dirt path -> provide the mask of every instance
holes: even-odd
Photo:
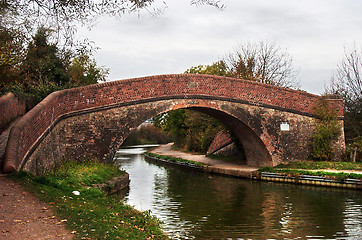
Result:
[[[157,154],[181,158],[198,162],[205,163],[213,167],[228,170],[241,170],[245,172],[252,172],[257,170],[258,168],[250,166],[242,165],[236,163],[230,162],[223,160],[212,159],[207,157],[204,155],[199,155],[172,150],[172,147],[173,143],[168,143],[170,144],[161,145],[150,152]]]
[[[31,240],[54,239],[73,239],[73,236],[70,231],[66,229],[61,219],[55,217],[50,206],[44,203],[29,193],[25,191],[22,186],[4,176],[0,176],[0,240]]]

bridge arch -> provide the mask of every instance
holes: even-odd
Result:
[[[113,154],[132,130],[146,120],[161,113],[181,108],[189,108],[206,113],[220,120],[233,131],[244,148],[247,156],[248,163],[254,165],[275,165],[279,163],[305,157],[309,150],[307,143],[315,125],[313,108],[319,100],[319,96],[302,92],[243,80],[217,76],[186,74],[164,75],[117,81],[60,91],[50,95],[21,119],[11,131],[6,153],[5,165],[4,170],[8,172],[21,169],[25,169],[36,172],[42,169],[47,169],[63,158],[74,159],[94,156],[107,160],[112,158]],[[340,116],[343,116],[343,106],[341,100],[331,100],[331,104],[338,106]],[[279,131],[281,122],[287,122],[290,126],[290,131],[286,132]]]

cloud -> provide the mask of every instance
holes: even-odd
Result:
[[[139,15],[123,15],[119,21],[108,17],[102,18],[97,26],[90,32],[80,32],[96,42],[101,49],[96,54],[97,61],[102,65],[108,66],[111,71],[110,79],[116,79],[166,73],[179,73],[185,71],[189,67],[201,64],[211,64],[230,51],[239,43],[255,40],[263,40],[274,41],[289,52],[294,59],[295,67],[300,70],[300,77],[303,88],[315,93],[323,92],[324,84],[330,77],[336,65],[343,53],[343,45],[362,39],[362,33],[359,29],[362,24],[362,16],[359,11],[362,7],[362,1],[356,0],[343,1],[337,0],[322,0],[318,1],[310,0],[299,1],[281,0],[264,1],[260,0],[247,1],[243,0],[223,0],[226,7],[223,12],[208,6],[195,7],[189,5],[189,1],[168,1],[164,13],[156,17],[144,12]],[[163,7],[162,2],[158,2],[159,6]]]

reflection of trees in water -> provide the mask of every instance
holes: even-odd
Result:
[[[344,228],[346,199],[350,194],[354,195],[353,191],[305,186],[250,181],[192,172],[188,170],[182,171],[171,169],[169,174],[167,196],[173,201],[179,201],[180,205],[177,211],[180,218],[189,221],[198,226],[193,234],[197,237],[244,237],[259,238],[272,237],[277,238],[284,237],[293,238],[303,236],[323,236],[329,238],[335,237],[337,232],[345,234],[346,232]],[[234,235],[230,234],[228,229],[232,229]],[[211,228],[212,232],[208,233]]]
[[[345,204],[346,202],[346,207],[344,212],[345,214],[345,218],[344,222],[345,226],[345,231],[351,236],[361,236],[362,230],[362,199],[360,196],[359,198],[351,199],[346,199]]]
[[[261,212],[260,204],[262,200],[253,194],[253,182],[243,181],[234,181],[237,179],[212,176],[205,174],[192,172],[191,175],[187,170],[183,171],[174,171],[170,170],[168,186],[168,197],[173,198],[181,203],[178,213],[181,219],[186,219],[198,225],[197,230],[193,233],[196,238],[201,237],[209,237],[207,231],[213,230],[209,235],[215,237],[232,237],[229,232],[230,227],[234,231],[238,225],[249,226],[262,226],[261,220],[258,216]],[[251,204],[251,202],[259,202],[259,204]],[[250,208],[244,205],[250,203]]]
[[[345,216],[345,202],[350,196],[354,199],[362,199],[356,195],[358,191],[345,190],[341,189],[306,186],[302,186],[285,184],[269,184],[269,189],[263,192],[267,199],[263,205],[265,221],[264,222],[266,228],[264,232],[279,233],[285,237],[294,238],[300,236],[323,236],[327,238],[333,238],[337,236],[346,236],[347,232],[344,226]],[[274,234],[274,237],[279,236]]]
[[[279,184],[270,184],[263,192],[265,199],[263,204],[264,230],[267,236],[276,237],[280,236],[292,238],[309,235],[310,236],[316,236],[333,237],[338,232],[343,232],[343,220],[344,216],[343,211],[344,206],[341,194],[336,193],[336,189],[332,189],[316,188],[308,186],[303,186]]]

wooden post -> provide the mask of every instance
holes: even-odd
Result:
[[[357,148],[356,146],[354,149],[353,156],[353,157],[352,161],[355,162],[356,162]]]

